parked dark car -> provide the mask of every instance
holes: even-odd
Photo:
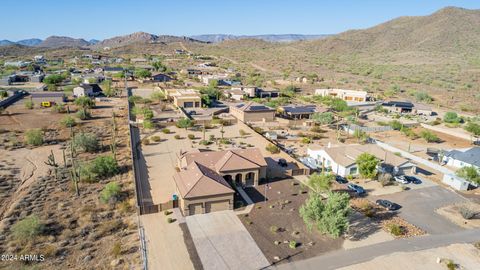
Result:
[[[422,182],[421,180],[414,176],[407,176],[406,174],[405,179],[410,183],[417,184],[421,184]]]
[[[288,165],[287,161],[285,159],[281,158],[278,160],[278,164],[282,167],[287,167]]]
[[[378,205],[381,206],[390,211],[394,211],[399,209],[400,207],[401,206],[388,200],[380,199],[376,201],[377,206]]]
[[[348,180],[346,178],[339,175],[336,175],[335,178],[336,182],[340,184],[344,184],[348,183]]]
[[[355,184],[351,183],[347,185],[347,187],[348,189],[353,191],[357,193],[359,195],[365,194],[365,192],[364,188]]]

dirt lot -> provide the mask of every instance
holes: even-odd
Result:
[[[0,149],[2,170],[7,177],[7,181],[15,180],[17,184],[8,190],[1,190],[3,215],[0,225],[0,253],[5,254],[36,254],[45,256],[45,262],[32,264],[36,267],[52,269],[66,268],[87,269],[105,269],[113,266],[122,268],[139,269],[141,264],[140,260],[138,230],[134,209],[132,176],[130,170],[131,162],[129,155],[128,130],[125,107],[125,100],[113,99],[109,102],[97,103],[97,109],[92,110],[93,119],[80,122],[74,129],[96,134],[101,145],[105,146],[110,143],[111,126],[110,122],[112,111],[116,111],[118,128],[117,159],[122,172],[117,176],[94,183],[80,183],[80,197],[74,195],[69,172],[69,164],[65,169],[60,149],[65,147],[65,135],[69,133],[66,129],[59,126],[58,121],[65,114],[55,114],[48,109],[24,112],[22,107],[17,106],[9,107],[8,111],[13,116],[0,116],[11,121],[15,119],[23,124],[15,126],[20,130],[47,127],[45,135],[52,145],[45,144],[34,148],[22,146],[22,133],[13,131],[2,134],[4,139],[17,135],[19,144],[15,147],[11,147],[11,141],[3,142],[8,150]],[[14,238],[12,232],[12,225],[30,215],[36,215],[43,227],[37,237],[33,237],[27,241]],[[106,204],[99,201],[99,193],[107,183],[116,181],[122,188],[121,197],[122,203]],[[60,168],[56,179],[51,168],[44,163],[52,149]],[[95,154],[81,153],[78,157],[79,161],[84,162],[97,156],[110,154],[108,147],[104,147]],[[22,269],[26,265],[20,262],[0,263],[0,269]],[[113,246],[118,246],[118,255],[114,255]],[[13,123],[0,121],[7,127]]]
[[[293,180],[287,179],[269,183],[270,188],[267,189],[267,203],[264,202],[265,199],[264,194],[265,186],[261,185],[255,188],[247,188],[246,192],[256,204],[252,211],[247,215],[241,215],[240,219],[256,242],[268,260],[272,263],[281,263],[304,259],[315,256],[333,250],[341,248],[343,242],[342,238],[335,239],[322,235],[314,229],[311,231],[308,230],[298,212],[299,208],[308,196],[307,187],[303,188]],[[294,249],[290,248],[288,242],[292,240],[296,241],[298,246]],[[273,233],[275,226],[278,230]],[[277,255],[279,260],[274,259]],[[276,245],[275,241],[279,241]]]
[[[445,217],[454,223],[461,227],[469,229],[476,228],[480,228],[480,204],[474,203],[469,203],[465,204],[459,204],[451,205],[440,208],[436,210],[437,213]],[[469,208],[472,212],[476,213],[472,219],[466,220],[460,213],[460,208]]]
[[[28,129],[37,128],[54,128],[58,122],[64,116],[61,114],[55,113],[50,110],[52,109],[44,108],[37,108],[30,110],[25,108],[21,101],[11,106],[7,107],[4,113],[0,114],[0,129],[15,131],[24,131]]]

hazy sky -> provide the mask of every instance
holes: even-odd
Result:
[[[140,31],[157,34],[188,35],[217,33],[234,34],[284,34],[288,33],[309,34],[330,34],[352,29],[366,28],[399,16],[427,15],[445,6],[455,6],[473,9],[480,9],[480,0],[453,1],[444,0],[358,0],[316,1],[294,0],[290,1],[278,0],[193,0],[186,1],[176,0],[34,0],[2,0],[0,16],[0,39],[16,40],[35,37],[42,38],[52,35],[61,35],[91,39],[100,39]]]

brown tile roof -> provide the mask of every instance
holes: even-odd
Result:
[[[214,151],[191,153],[186,153],[183,157],[187,166],[192,162],[196,162],[219,172],[223,171],[240,170],[257,168],[268,166],[263,156],[258,148],[249,148],[247,149],[234,149],[222,151]]]
[[[224,179],[224,178],[211,169],[196,162],[192,162],[185,170],[178,172],[173,176],[182,198],[192,198],[215,195],[228,194],[234,193],[234,191]]]

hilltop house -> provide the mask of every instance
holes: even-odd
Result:
[[[229,109],[230,114],[239,120],[243,122],[261,122],[259,121],[267,122],[274,121],[275,117],[275,110],[266,106],[259,104],[255,103],[251,101],[245,104],[232,105]]]
[[[350,145],[321,148],[309,147],[307,150],[307,154],[316,161],[319,167],[324,167],[332,172],[341,176],[353,175],[357,175],[359,174],[356,162],[356,158],[363,153],[369,153],[375,156],[381,161],[381,165],[379,169],[394,175],[404,174],[407,171],[415,169],[415,165],[408,160],[385,150],[378,146],[373,144],[367,144],[365,145]]]
[[[178,159],[178,166],[181,170],[173,176],[176,186],[177,193],[179,196],[179,207],[184,215],[191,215],[233,209],[233,197],[234,191],[230,185],[253,186],[257,186],[260,179],[265,179],[267,171],[267,164],[259,149],[255,148],[248,149],[238,149],[222,151],[190,152],[181,154]]]
[[[343,89],[316,89],[315,91],[315,95],[328,96],[339,98],[346,101],[351,102],[363,102],[367,101],[368,95],[369,94],[365,91],[349,90]]]

